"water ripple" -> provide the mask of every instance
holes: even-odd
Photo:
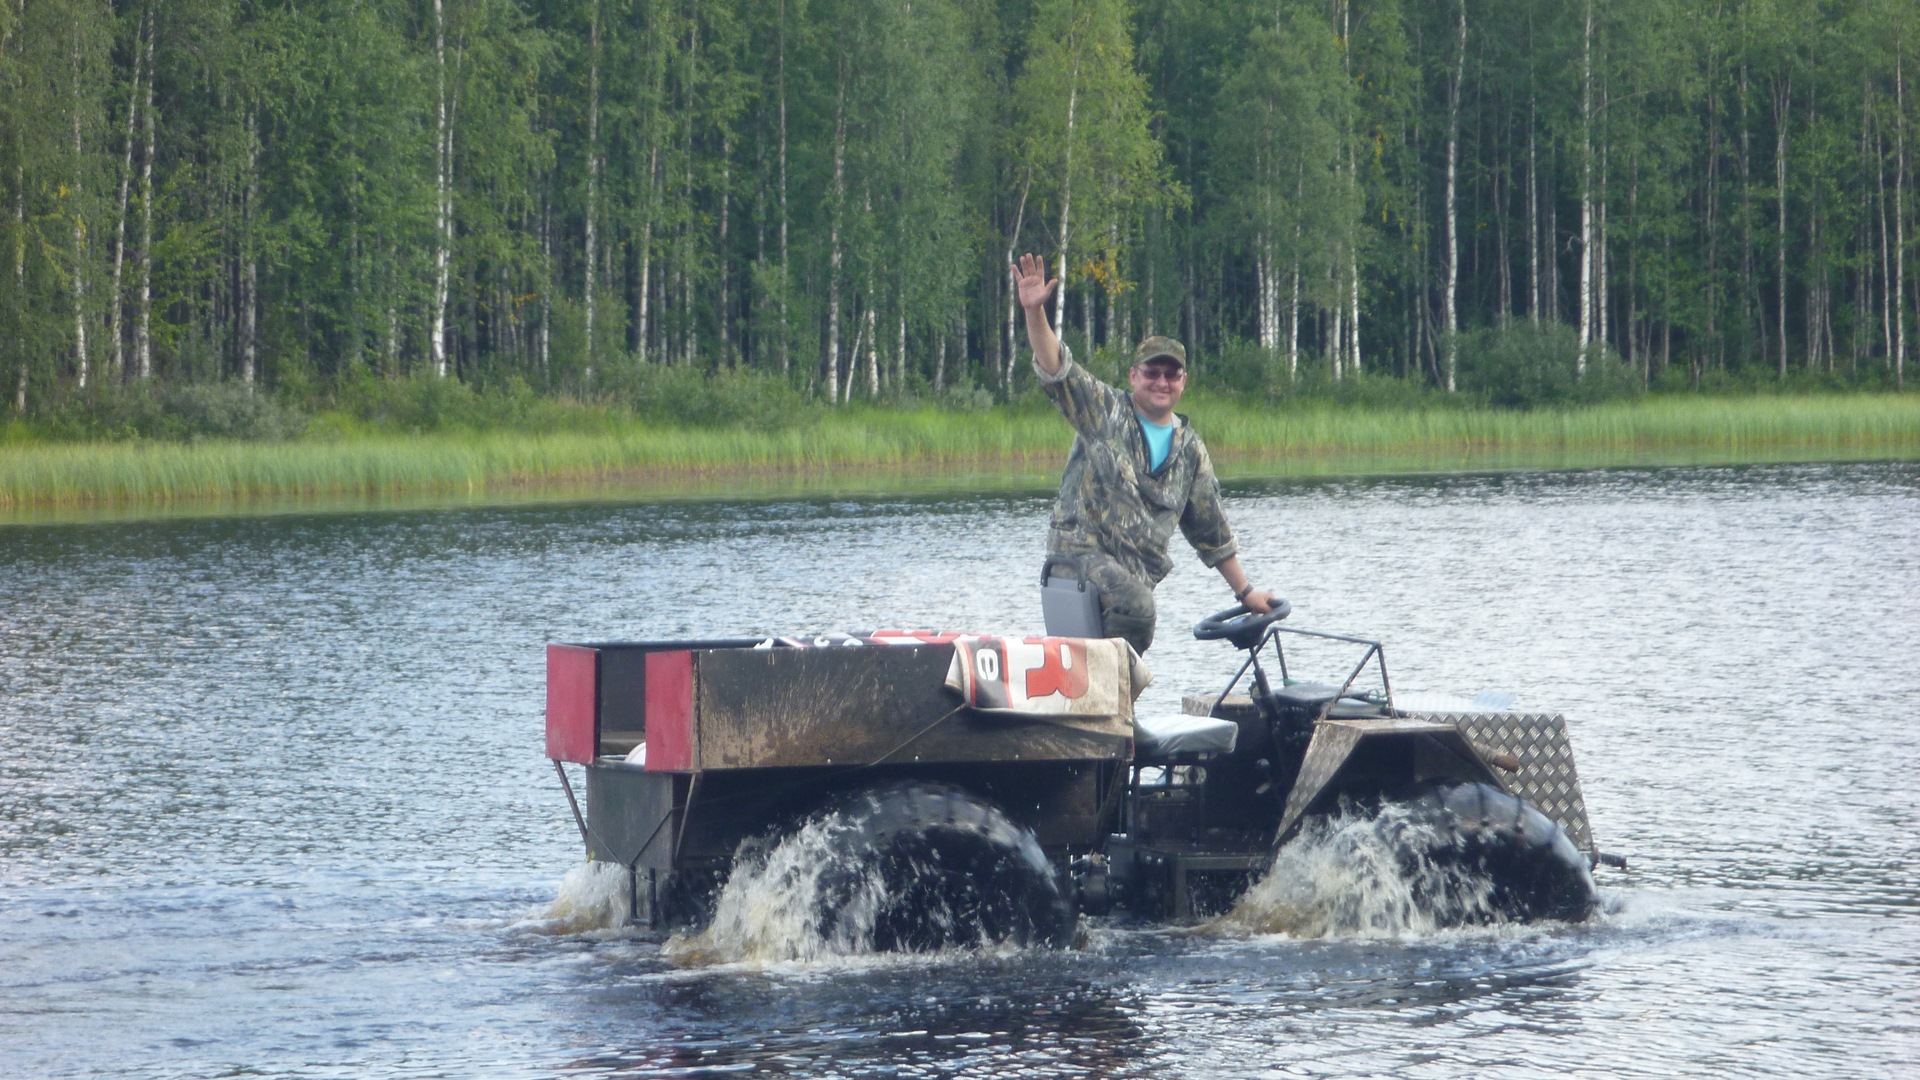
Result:
[[[1920,804],[1912,796],[1920,695],[1920,466],[1832,464],[1231,483],[1227,494],[1249,572],[1293,600],[1298,623],[1385,637],[1396,686],[1513,692],[1519,705],[1568,715],[1597,839],[1632,863],[1600,878],[1607,911],[1591,925],[1322,938],[1093,923],[1084,948],[680,967],[647,935],[607,925],[618,896],[577,877],[579,839],[540,748],[543,643],[902,625],[1025,631],[1037,620],[1030,572],[1044,537],[1047,499],[1030,493],[488,508],[0,526],[0,1059],[8,1075],[1040,1077],[1910,1075],[1920,1072]],[[1146,707],[1167,710],[1227,675],[1222,649],[1186,639],[1180,625],[1224,603],[1217,577],[1185,560],[1158,592],[1164,620]]]

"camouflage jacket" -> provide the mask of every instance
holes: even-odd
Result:
[[[1156,584],[1172,570],[1168,544],[1176,526],[1210,569],[1238,553],[1237,543],[1223,511],[1219,487],[1206,448],[1184,417],[1179,415],[1168,454],[1158,470],[1150,470],[1146,438],[1130,395],[1101,382],[1076,364],[1063,343],[1061,373],[1051,376],[1035,364],[1043,389],[1077,432],[1053,510],[1048,543],[1048,553],[1075,554],[1106,553],[1128,572]]]

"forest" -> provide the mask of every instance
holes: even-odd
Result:
[[[1904,259],[1913,244],[1907,55],[1917,0],[275,0],[0,0],[0,385],[12,414],[26,417],[135,388],[222,385],[310,401],[355,385],[436,380],[569,401],[617,400],[664,369],[767,381],[796,401],[1008,399],[1032,383],[1006,267],[1016,252],[1042,252],[1063,281],[1056,318],[1076,351],[1109,358],[1149,331],[1182,337],[1200,376],[1228,389],[1275,394],[1377,377],[1494,397],[1530,363],[1569,364],[1572,376],[1680,392],[1724,386],[1901,387],[1920,290]]]

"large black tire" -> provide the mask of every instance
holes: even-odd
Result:
[[[1014,823],[998,808],[957,786],[924,782],[899,782],[863,789],[840,799],[825,812],[839,817],[846,827],[837,834],[839,853],[822,872],[818,929],[825,940],[881,951],[925,951],[1006,943],[1062,946],[1072,941],[1077,914],[1059,875],[1030,830]]]
[[[1375,826],[1396,852],[1404,871],[1415,882],[1457,881],[1462,874],[1491,883],[1489,891],[1466,898],[1458,894],[1424,896],[1444,923],[1555,920],[1582,922],[1596,911],[1597,896],[1587,857],[1580,852],[1562,827],[1526,801],[1485,783],[1443,783],[1429,786],[1383,808]]]

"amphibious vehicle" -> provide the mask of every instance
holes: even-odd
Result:
[[[820,935],[851,949],[924,949],[1002,941],[1067,944],[1082,913],[1185,923],[1224,912],[1294,836],[1336,815],[1368,821],[1409,874],[1439,865],[1483,882],[1474,902],[1442,913],[1443,922],[1585,918],[1595,909],[1595,848],[1563,716],[1498,709],[1500,702],[1396,701],[1379,641],[1284,627],[1285,602],[1266,615],[1231,608],[1198,624],[1196,637],[1228,642],[1244,655],[1222,690],[1187,697],[1180,717],[1135,717],[1132,706],[1148,675],[1131,648],[1117,639],[1016,638],[892,630],[862,635],[549,645],[545,740],[590,858],[624,868],[630,919],[655,928],[700,927],[736,866],[763,862],[782,840],[809,829],[833,856],[810,860],[810,880],[796,894]],[[1323,683],[1294,678],[1287,645],[1357,652],[1353,667]],[[584,812],[562,762],[585,767]]]

